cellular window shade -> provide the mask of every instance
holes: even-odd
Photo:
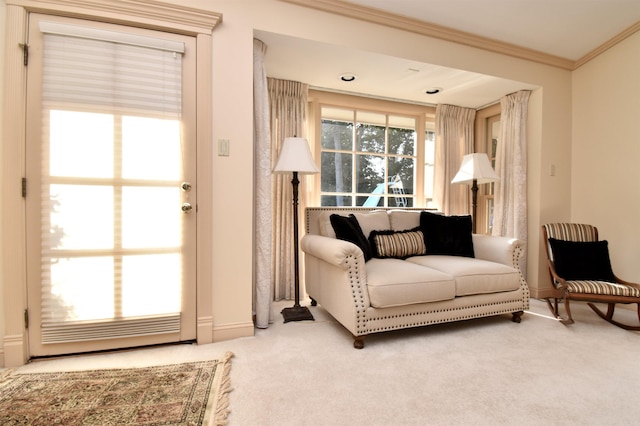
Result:
[[[113,145],[106,150],[102,164],[113,164],[110,170],[91,170],[86,174],[71,172],[62,176],[52,173],[50,165],[50,141],[44,136],[42,145],[41,226],[41,283],[42,343],[75,342],[180,332],[181,309],[159,313],[123,316],[121,310],[123,264],[122,259],[123,233],[122,224],[116,219],[122,208],[123,177],[122,172],[122,146],[115,142],[119,136],[115,131]],[[43,34],[43,78],[42,94],[44,135],[48,134],[54,112],[96,112],[109,117],[125,117],[133,116],[179,120],[182,108],[182,63],[183,43],[134,35],[41,21],[39,28]],[[106,192],[111,205],[95,207],[102,212],[112,210],[114,214],[113,233],[108,244],[94,237],[88,245],[68,245],[60,240],[61,227],[56,223],[57,205],[56,198],[64,185],[82,189],[83,185],[94,194],[99,191]],[[68,302],[52,274],[53,268],[61,272],[64,264],[83,263],[91,272],[92,278],[86,280],[86,289],[79,289],[91,299],[113,299],[114,313],[93,312],[86,316],[78,314],[72,302]],[[164,253],[180,253],[180,247],[150,248],[129,249],[126,253],[134,256]],[[100,279],[104,283],[113,279],[113,294],[92,290]],[[96,140],[104,140],[103,133],[96,136],[92,142],[98,147]],[[93,229],[87,229],[88,234],[96,234]],[[71,159],[82,162],[82,157]],[[142,304],[147,296],[139,299]]]
[[[50,104],[60,108],[83,108],[89,110],[102,110],[140,114],[162,111],[165,117],[172,115],[179,116],[181,109],[181,84],[183,43],[155,38],[49,22],[40,22],[40,29],[43,33],[44,50],[43,57],[45,72],[43,78],[43,100],[45,107]]]

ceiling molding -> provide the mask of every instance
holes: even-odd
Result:
[[[590,52],[586,55],[576,61],[574,65],[573,69],[576,69],[588,62],[596,57],[614,46],[640,30],[640,22],[637,23],[628,28],[624,31]]]
[[[279,0],[289,3],[318,10],[410,32],[489,51],[573,71],[601,54],[640,30],[640,22],[638,22],[585,55],[576,61],[507,43],[461,31],[391,13],[377,9],[359,5],[340,0]]]
[[[364,21],[410,32],[451,42],[540,63],[572,71],[575,67],[574,61],[564,58],[511,44],[453,29],[398,15],[377,9],[354,4],[339,0],[279,0],[281,1],[340,15]]]

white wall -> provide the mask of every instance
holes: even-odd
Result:
[[[573,108],[572,187],[571,219],[576,222],[589,223],[598,226],[601,239],[608,240],[614,271],[624,279],[640,283],[640,54],[640,33],[636,33],[611,49],[573,72]]]

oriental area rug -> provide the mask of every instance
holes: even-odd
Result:
[[[29,374],[9,374],[0,381],[0,425],[94,425],[98,426],[119,425],[174,426],[225,425],[228,413],[228,394],[230,390],[229,376],[231,353],[227,351],[222,359],[151,367]]]

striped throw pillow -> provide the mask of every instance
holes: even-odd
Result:
[[[426,248],[422,231],[418,228],[401,231],[383,230],[385,231],[372,231],[369,237],[369,241],[373,252],[373,256],[379,258],[396,258],[403,259],[413,256],[426,254]]]

